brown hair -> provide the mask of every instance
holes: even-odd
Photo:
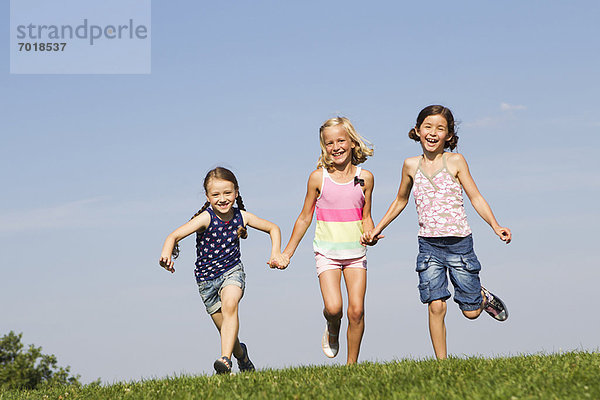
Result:
[[[441,105],[431,105],[424,108],[418,115],[415,127],[410,130],[408,134],[409,138],[419,142],[420,138],[416,131],[419,129],[423,122],[428,116],[435,115],[440,115],[446,119],[448,127],[448,134],[450,135],[450,139],[446,141],[444,148],[448,148],[453,151],[457,146],[459,137],[456,133],[456,124],[451,110]]]
[[[342,125],[355,146],[352,150],[352,158],[351,162],[353,165],[357,165],[366,161],[367,157],[373,155],[372,144],[361,136],[355,129],[349,120],[344,117],[337,117],[326,120],[319,130],[319,134],[321,150],[321,154],[317,163],[317,168],[324,167],[328,169],[334,164],[327,154],[326,148],[323,137],[323,132],[325,129],[333,126]]]
[[[234,184],[234,188],[237,192],[236,203],[238,209],[246,211],[240,192],[239,194],[239,187],[238,182],[233,172],[223,167],[217,167],[208,172],[204,180],[203,185],[206,194],[208,191],[208,185],[211,179],[218,179],[228,181]],[[242,223],[238,229],[237,236],[245,240],[248,235],[247,230]],[[190,219],[190,220],[201,214],[203,212],[210,206],[210,202],[206,201],[200,210],[197,211]],[[173,249],[172,256],[174,259],[178,257],[180,251],[177,243]],[[201,234],[200,232],[196,232],[197,236]]]

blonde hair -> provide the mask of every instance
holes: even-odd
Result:
[[[366,161],[367,157],[373,155],[373,145],[367,140],[362,137],[355,129],[350,121],[344,117],[337,117],[329,119],[323,123],[319,130],[321,153],[317,163],[317,168],[323,167],[328,169],[332,167],[333,163],[327,153],[323,137],[324,130],[341,124],[355,146],[352,150],[352,158],[351,162],[353,165],[357,165]]]

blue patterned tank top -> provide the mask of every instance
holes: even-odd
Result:
[[[211,207],[207,208],[211,218],[210,224],[205,231],[197,235],[196,240],[197,256],[195,272],[197,282],[215,279],[233,267],[240,263],[240,253],[238,231],[239,226],[243,225],[243,219],[239,208],[233,208],[234,212],[230,221],[224,221],[217,217]]]

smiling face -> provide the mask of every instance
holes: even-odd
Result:
[[[325,128],[322,132],[322,142],[328,157],[332,160],[333,164],[339,166],[343,166],[352,161],[352,153],[355,145],[349,136],[343,125],[336,125]]]
[[[211,178],[206,185],[206,197],[212,208],[220,217],[229,215],[236,200],[238,193],[233,182],[226,180],[215,178]]]
[[[425,118],[422,124],[416,130],[420,140],[423,150],[430,153],[443,153],[447,143],[445,143],[453,137],[448,131],[448,124],[446,118],[438,114],[434,115],[431,115]]]

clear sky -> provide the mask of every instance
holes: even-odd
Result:
[[[173,375],[212,373],[212,363],[219,355],[219,337],[204,309],[193,277],[194,238],[184,240],[174,276],[161,269],[157,262],[165,235],[184,222],[203,204],[202,180],[209,169],[221,164],[235,171],[248,210],[281,226],[285,246],[303,202],[308,175],[314,168],[319,153],[318,128],[323,121],[335,115],[347,115],[361,134],[375,144],[375,155],[363,165],[375,175],[373,218],[377,223],[396,194],[403,159],[420,153],[420,146],[406,136],[421,108],[438,102],[451,108],[460,124],[458,151],[465,155],[474,178],[501,223],[513,231],[513,244],[504,245],[467,202],[467,210],[482,267],[482,283],[506,301],[511,315],[507,322],[499,323],[485,315],[473,322],[465,319],[451,300],[447,318],[449,352],[456,356],[501,356],[578,349],[599,350],[600,319],[595,309],[600,268],[596,255],[600,176],[598,172],[600,56],[597,1],[561,2],[548,1],[410,2],[378,1],[228,2],[152,1],[152,67],[148,75],[9,75],[9,6],[3,6],[0,93],[2,157],[0,161],[0,238],[2,259],[0,286],[0,333],[24,332],[23,342],[39,345],[87,382],[99,378],[106,382]],[[240,335],[258,368],[344,363],[345,341],[337,358],[329,361],[319,349],[324,322],[312,251],[313,223],[286,271],[269,270],[265,264],[270,250],[268,235],[251,230],[241,249],[247,273],[247,290],[240,307]],[[413,201],[386,231],[386,238],[368,252],[369,265],[365,332],[360,359],[372,361],[432,357],[425,306],[419,302],[415,269],[417,223]]]

